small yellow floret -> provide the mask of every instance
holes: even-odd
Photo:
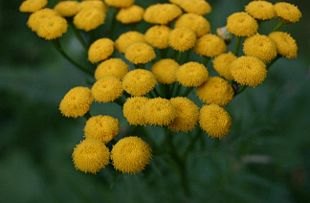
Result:
[[[195,32],[189,29],[184,27],[179,27],[181,28],[176,28],[171,31],[169,35],[169,46],[178,51],[185,51],[190,49],[194,47],[195,45],[196,40],[196,36]]]
[[[145,64],[153,60],[156,56],[154,49],[149,45],[143,42],[139,42],[131,45],[127,48],[125,52],[125,56],[128,60],[134,64]]]
[[[233,34],[237,36],[246,37],[254,35],[257,32],[258,28],[258,24],[255,19],[248,14],[244,12],[236,12],[238,13],[234,13],[227,18],[227,24],[226,26],[228,31]]]
[[[113,7],[121,8],[125,8],[130,6],[133,5],[135,0],[105,0],[106,4]]]
[[[188,63],[181,65],[176,74],[177,80],[180,83],[184,86],[187,87],[196,87],[202,85],[208,79],[209,75],[207,68],[202,64],[195,62],[188,62]]]
[[[146,10],[144,14],[144,20],[149,23],[158,24],[163,24],[161,25],[167,24],[182,14],[182,10],[177,6],[172,4],[164,3],[166,4],[157,4],[149,6]]]
[[[196,53],[200,55],[210,57],[214,57],[225,52],[227,48],[224,40],[218,36],[213,34],[206,34],[197,40],[196,46],[195,49]]]
[[[120,22],[124,24],[136,23],[141,21],[143,19],[144,9],[142,7],[135,5],[131,6],[127,8],[124,8],[119,11],[116,17],[116,19]]]
[[[54,10],[57,11],[58,14],[64,17],[71,17],[77,14],[80,10],[80,6],[79,2],[75,1],[60,1],[54,8]]]
[[[252,1],[245,7],[245,11],[253,17],[259,20],[268,20],[272,19],[276,15],[273,4],[269,2],[265,1]]]
[[[26,0],[24,1],[23,1],[19,8],[20,12],[22,12],[31,13],[39,10],[43,8],[47,5],[48,1],[46,0]]]
[[[179,65],[175,60],[171,59],[162,59],[154,64],[152,67],[152,71],[156,78],[156,79],[159,83],[166,84],[171,84],[175,82],[176,80],[176,73],[179,67]]]
[[[46,8],[41,10],[40,10],[33,13],[29,16],[27,23],[28,27],[31,28],[32,31],[36,32],[39,28],[40,27],[42,22],[43,22],[47,19],[56,16],[58,16],[57,12],[51,9]]]
[[[293,59],[297,57],[298,49],[298,47],[294,38],[291,37],[290,34],[283,32],[273,32],[269,34],[269,36],[275,43],[277,48],[277,52],[281,55],[289,59]]]
[[[199,37],[206,34],[210,32],[210,25],[209,21],[205,18],[199,15],[192,13],[185,13],[187,14],[183,14],[176,22],[175,26],[176,28],[183,27],[190,29],[195,32],[198,37]]]
[[[298,7],[292,4],[285,2],[279,2],[274,5],[274,8],[276,12],[276,15],[286,21],[291,23],[295,23],[299,21],[302,16],[302,14]]]
[[[107,7],[103,1],[101,0],[89,0],[85,1],[85,0],[81,2],[80,2],[79,6],[80,10],[91,9],[98,9],[103,12],[106,12],[107,11]]]
[[[47,40],[52,40],[58,38],[60,38],[63,34],[67,32],[68,26],[67,22],[63,17],[57,16],[51,16],[47,18],[46,18],[40,22],[40,26],[38,27],[37,32],[38,36]]]
[[[121,82],[118,78],[111,76],[107,76],[99,80],[92,86],[91,91],[94,98],[96,102],[101,102],[103,103],[112,102],[118,98],[122,95],[123,90]]]
[[[106,76],[113,76],[119,79],[122,79],[128,72],[128,66],[122,59],[118,58],[111,58],[99,64],[95,72],[95,79],[98,80]]]
[[[189,13],[194,13],[200,15],[204,15],[210,13],[212,9],[210,5],[207,1],[203,0],[171,0],[169,1],[179,6],[184,10]]]
[[[95,29],[104,23],[106,16],[105,12],[97,8],[86,8],[88,9],[83,9],[75,15],[73,22],[74,24],[77,28],[88,32]]]
[[[92,63],[96,63],[106,59],[112,55],[114,51],[114,42],[111,40],[107,38],[101,38],[103,39],[99,39],[92,43],[88,51],[88,60]]]
[[[230,64],[237,58],[234,54],[230,53],[225,53],[220,55],[215,58],[214,58],[213,62],[213,66],[215,70],[216,70],[218,74],[226,79],[231,80],[233,79],[231,75],[230,68]]]
[[[141,42],[145,42],[144,35],[138,32],[134,31],[131,31],[121,34],[115,42],[115,43],[117,50],[121,52],[122,53],[124,53],[129,46],[135,43]]]
[[[152,46],[159,49],[164,49],[168,47],[169,45],[169,37],[170,31],[171,31],[169,27],[162,25],[157,25],[148,29],[146,33],[145,34],[145,38],[146,42],[150,44]]]
[[[145,104],[146,104],[149,99],[146,97],[132,97],[127,99],[123,106],[123,114],[126,119],[130,125],[145,125],[146,123],[144,117],[144,113],[143,109]]]

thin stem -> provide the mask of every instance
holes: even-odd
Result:
[[[93,116],[89,113],[91,112],[87,112],[83,117],[87,120]]]
[[[187,88],[189,89],[186,89],[185,93],[181,95],[184,97],[186,97],[191,94],[191,93],[193,89],[191,88]]]
[[[202,131],[200,127],[199,126],[197,132],[193,136],[190,143],[185,151],[183,155],[183,158],[186,159],[186,158],[191,151],[195,146],[196,142],[198,141],[201,136]]]
[[[77,38],[80,43],[84,48],[86,51],[88,48],[88,46],[84,39],[79,30],[76,29],[76,28],[72,23],[71,21],[70,24],[74,33],[75,34]]]
[[[284,24],[284,22],[283,21],[279,21],[276,25],[272,30],[272,32],[279,30]]]
[[[240,48],[241,42],[241,37],[237,37],[236,35],[236,42],[235,49],[233,53],[237,56],[238,56]]]

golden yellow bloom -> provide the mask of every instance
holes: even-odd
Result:
[[[20,12],[22,12],[31,13],[39,10],[43,8],[47,5],[48,1],[46,0],[26,0],[24,1],[23,1],[19,8]]]
[[[185,13],[187,14],[183,14],[176,22],[175,26],[176,28],[183,27],[190,29],[195,32],[198,37],[199,37],[206,34],[210,32],[210,24],[207,19],[206,19],[202,16],[192,13]]]
[[[238,13],[234,13],[227,18],[227,24],[226,26],[229,32],[237,36],[246,37],[254,35],[257,32],[258,28],[258,24],[255,19],[248,14],[244,12],[236,12]]]
[[[146,94],[152,90],[155,86],[157,82],[154,75],[150,71],[142,69],[136,69],[132,71],[131,71],[125,75],[124,79],[123,77],[122,85],[125,91],[130,94],[134,96],[141,96]]]
[[[121,82],[118,78],[111,76],[107,76],[103,78],[98,80],[92,87],[91,90],[93,96],[96,102],[101,102],[103,103],[112,102],[118,98],[122,95],[123,90]]]
[[[93,97],[92,97],[90,89],[85,87],[76,87],[67,92],[66,94],[61,101],[59,107],[59,109],[64,116],[68,117],[72,117],[74,118],[83,116],[88,112],[93,101]]]
[[[217,138],[221,138],[228,134],[230,130],[231,126],[231,118],[228,112],[223,108],[215,104],[210,104],[212,105],[206,105],[201,108],[200,113],[200,125],[203,130],[211,137]]]
[[[70,0],[66,1],[62,1],[56,4],[56,6],[54,8],[55,12],[56,10],[58,14],[64,17],[71,17],[77,14],[80,10],[80,6],[79,2],[75,1],[71,1]]]
[[[141,21],[143,19],[144,9],[142,7],[135,5],[131,6],[127,8],[124,8],[119,11],[116,17],[116,19],[120,22],[124,24],[136,23]]]
[[[105,0],[106,4],[113,7],[121,8],[125,8],[130,6],[133,5],[133,4],[135,0]]]
[[[255,87],[260,84],[265,80],[267,74],[266,65],[259,59],[255,57],[249,56],[242,56],[232,62],[230,66],[230,70],[234,80],[240,84],[245,85],[252,87]]]
[[[276,15],[286,21],[292,23],[298,22],[302,16],[302,14],[298,7],[292,4],[285,2],[279,2],[274,5],[274,8],[276,12]]]
[[[210,5],[207,1],[203,0],[171,0],[169,1],[179,6],[184,10],[189,13],[194,13],[200,15],[204,15],[210,13],[212,9]]]
[[[272,19],[276,15],[273,4],[269,2],[265,1],[252,1],[245,7],[245,11],[253,17],[259,20],[268,20]]]
[[[233,53],[229,52],[230,53],[225,53],[217,56],[213,61],[213,67],[217,72],[218,74],[226,79],[231,80],[233,79],[231,75],[230,68],[230,64],[237,58]]]
[[[89,1],[84,1],[80,2],[79,6],[80,10],[91,9],[98,9],[103,12],[106,12],[107,11],[107,7],[103,1],[99,0],[87,0]]]
[[[127,99],[123,106],[123,114],[124,116],[127,120],[130,125],[145,125],[146,123],[144,117],[144,106],[147,102],[149,99],[146,97],[132,97]]]
[[[277,55],[277,50],[276,45],[272,40],[272,39],[267,36],[263,35],[256,34],[256,35],[250,37],[245,40],[243,44],[243,51],[245,55],[250,56],[254,56],[260,59],[264,62],[267,63],[273,60]]]
[[[124,53],[129,46],[135,43],[141,42],[145,42],[144,35],[138,32],[134,31],[129,31],[131,32],[128,32],[121,34],[115,42],[115,43],[117,50],[121,52],[122,53]]]
[[[195,103],[193,102],[189,99],[185,97],[175,97],[177,98],[172,98],[170,101],[176,110],[176,117],[172,123],[169,126],[170,129],[177,132],[186,132],[190,131],[194,129],[196,124],[199,119],[199,110]]]
[[[223,39],[216,35],[212,34],[207,34],[198,39],[195,49],[196,53],[203,56],[214,57],[225,52],[227,48],[225,43]]]
[[[114,51],[114,42],[111,40],[107,38],[101,38],[92,43],[88,51],[88,60],[92,63],[96,63],[106,59],[112,55]]]
[[[176,110],[172,104],[169,100],[158,97],[159,98],[150,99],[147,101],[143,108],[145,122],[150,125],[154,125],[165,126],[169,125],[175,119],[176,115]]]
[[[157,4],[149,6],[146,10],[144,14],[144,20],[149,23],[158,24],[167,24],[182,14],[182,10],[177,6],[172,4],[165,3],[163,4]]]
[[[119,79],[122,79],[128,72],[128,66],[122,59],[118,58],[111,58],[99,64],[95,72],[95,79],[98,80],[106,76],[113,76]]]
[[[176,74],[177,80],[180,83],[184,86],[187,87],[196,87],[202,85],[208,79],[209,75],[207,68],[202,64],[195,62],[189,62],[180,66],[180,68],[178,69]]]
[[[128,60],[134,64],[145,64],[153,60],[156,56],[154,49],[149,45],[143,42],[139,42],[131,45],[127,48],[125,52],[125,56]]]
[[[148,29],[145,34],[145,38],[146,42],[150,44],[152,46],[159,49],[164,49],[168,47],[169,45],[169,40],[170,28],[166,26],[161,25],[157,25]]]
[[[42,22],[44,22],[45,19],[50,18],[56,16],[58,16],[57,12],[51,9],[46,8],[41,10],[40,10],[33,13],[29,16],[27,23],[28,27],[32,29],[31,30],[36,32],[40,26]]]
[[[103,13],[102,10],[95,8],[86,8],[88,9],[83,9],[75,15],[74,20],[73,19],[74,24],[77,28],[88,32],[88,31],[96,29],[98,27],[104,23],[106,15],[104,11]]]
[[[119,120],[110,116],[106,116],[98,115],[99,116],[94,116],[88,119],[84,128],[84,134],[86,139],[90,138],[93,139],[106,143],[110,142],[119,132]]]
[[[179,67],[179,65],[175,60],[171,59],[162,59],[154,64],[152,67],[152,71],[158,82],[164,84],[171,84],[175,82],[176,80],[176,73]]]
[[[196,34],[191,30],[187,28],[183,27],[179,28],[176,28],[171,31],[169,35],[169,46],[178,51],[185,51],[190,49],[194,47],[195,46],[196,38]]]
[[[225,106],[232,100],[234,95],[234,91],[232,87],[229,82],[226,81],[226,80],[219,77],[211,77],[209,80],[197,89],[197,94],[200,99],[204,102],[208,104],[216,104],[221,106]]]
[[[72,156],[74,164],[76,169],[81,171],[85,173],[96,173],[100,171],[102,169],[109,164],[110,153],[108,148],[101,142],[93,139],[88,139],[84,140],[75,147]]]
[[[290,36],[290,34],[283,32],[273,32],[269,34],[269,36],[275,43],[277,48],[277,52],[281,55],[289,59],[293,59],[297,57],[298,49],[298,47],[294,38]]]
[[[140,138],[138,137],[133,136],[129,136],[124,138],[120,140],[114,145],[112,150],[111,153],[111,159],[113,163],[114,168],[117,170],[121,171],[123,173],[129,173],[131,174],[141,172],[151,160],[151,149],[149,145]]]
[[[67,21],[63,18],[59,16],[51,16],[47,18],[46,18],[40,22],[40,26],[38,27],[37,32],[38,36],[47,40],[52,40],[60,37],[65,33],[66,33],[68,28]]]

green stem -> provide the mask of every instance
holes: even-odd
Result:
[[[198,127],[198,129],[196,133],[197,134],[194,134],[189,145],[188,146],[183,155],[183,158],[186,159],[186,158],[191,151],[195,146],[196,142],[200,139],[201,135],[202,132],[200,127]]]
[[[83,117],[87,120],[93,116],[89,113],[91,112],[87,112]]]
[[[188,90],[187,88],[184,94],[182,94],[182,97],[186,97],[191,94],[191,93],[193,89],[192,88],[188,88]]]
[[[238,56],[240,48],[241,42],[241,37],[237,37],[236,35],[236,42],[235,49],[233,53],[237,56]]]
[[[284,22],[283,21],[279,21],[276,25],[272,30],[272,32],[279,30],[284,24]]]
[[[74,33],[80,43],[84,48],[86,50],[88,50],[88,46],[84,39],[79,30],[75,29],[77,28],[71,23],[73,22],[70,22],[70,26],[71,26]]]

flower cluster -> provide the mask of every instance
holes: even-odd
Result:
[[[107,24],[107,17],[110,11],[116,11],[111,24],[120,23],[125,27],[144,23],[148,25],[146,30],[136,29],[122,33],[115,39],[106,35],[98,39],[93,39],[87,47],[88,61],[96,66],[95,70],[90,68],[82,69],[93,76],[95,81],[90,87],[75,87],[68,91],[60,102],[59,109],[64,116],[74,118],[83,117],[87,118],[84,129],[84,139],[74,149],[72,157],[75,167],[82,172],[96,173],[109,164],[110,160],[115,169],[124,173],[136,173],[142,171],[150,161],[152,156],[151,146],[142,139],[144,135],[120,137],[120,124],[118,119],[108,115],[91,115],[90,110],[93,103],[118,103],[122,108],[123,115],[130,126],[160,126],[174,133],[190,133],[198,126],[211,137],[220,139],[229,134],[232,123],[231,117],[225,108],[237,95],[247,87],[255,87],[263,83],[266,77],[268,68],[277,58],[284,57],[290,59],[296,58],[298,49],[295,41],[288,33],[279,31],[281,25],[298,22],[302,15],[297,6],[284,2],[273,4],[267,1],[252,1],[245,6],[245,10],[231,14],[227,19],[226,26],[217,29],[217,33],[212,33],[210,23],[205,16],[213,10],[206,0],[172,0],[168,3],[156,3],[145,8],[135,4],[135,0],[93,0],[75,1],[71,0],[61,1],[52,8],[46,8],[47,0],[25,0],[20,7],[20,11],[31,13],[27,24],[39,37],[59,43],[59,39],[67,32],[69,22],[77,33],[87,34]],[[264,34],[259,31],[260,24],[275,18],[279,23],[270,33]],[[58,46],[64,56],[68,59],[68,55]]]

